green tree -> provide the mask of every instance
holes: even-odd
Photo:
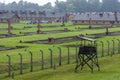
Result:
[[[88,5],[88,9],[86,9],[90,12],[96,12],[100,11],[100,5],[101,7],[100,3],[101,5],[100,0],[88,0],[88,4],[86,5]]]
[[[119,1],[117,0],[102,0],[102,3],[101,10],[107,12],[111,12],[120,11],[119,6],[120,8],[119,4],[120,5]]]
[[[66,12],[67,8],[66,3],[67,2],[61,1],[56,0],[55,5],[55,12]]]
[[[42,6],[42,10],[48,12],[54,11],[53,10],[53,8],[51,3],[49,2],[47,3],[46,4]]]
[[[87,8],[87,0],[67,0],[68,9],[69,8],[74,10],[68,10],[68,11],[81,12],[86,12]]]

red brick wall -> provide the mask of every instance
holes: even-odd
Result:
[[[94,25],[107,25],[111,24],[110,21],[91,21],[91,24]],[[82,24],[89,25],[89,21],[73,21],[73,24],[77,25],[81,24],[84,25]],[[120,22],[117,23],[120,24]]]

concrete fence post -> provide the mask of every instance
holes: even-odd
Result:
[[[77,45],[75,46],[76,52],[76,64],[78,61],[78,46]]]
[[[112,53],[113,52],[112,54],[115,54],[115,50],[114,52],[115,48],[115,41],[113,40],[112,39],[113,45]]]
[[[110,43],[107,39],[108,49],[108,57],[110,54]]]
[[[7,54],[6,56],[8,57],[8,77],[12,76],[11,75],[11,59],[10,55]]]
[[[29,52],[30,56],[30,72],[33,72],[33,55],[31,51]]]
[[[120,40],[118,39],[117,38],[118,44],[118,53],[120,53]]]
[[[53,66],[53,62],[52,55],[53,57],[52,53],[52,49],[49,48],[48,50],[50,51],[50,68],[54,67]]]
[[[68,64],[70,64],[70,47],[66,47],[68,48]]]
[[[13,80],[15,75],[13,71],[12,73],[12,78]]]
[[[23,71],[22,64],[23,66],[22,61],[22,54],[20,53],[17,54],[20,56],[20,74],[24,73],[21,71]]]
[[[62,52],[61,54],[62,49],[59,47],[57,47],[59,51],[59,66],[63,65],[62,64]]]
[[[43,52],[44,51],[40,50],[41,54],[41,68],[43,71],[44,67],[44,57]]]
[[[103,41],[100,41],[102,45],[101,48],[102,46],[102,53],[101,57],[104,57],[104,45]]]

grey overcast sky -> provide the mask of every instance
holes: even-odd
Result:
[[[25,1],[34,3],[38,3],[39,5],[43,5],[49,2],[53,3],[52,4],[53,6],[56,0],[22,0]],[[3,2],[7,3],[5,4],[10,3],[14,1],[19,2],[21,0],[0,0],[0,2],[5,3]],[[65,0],[58,0],[61,1],[67,1]]]

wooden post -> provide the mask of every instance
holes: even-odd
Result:
[[[104,45],[103,41],[100,41],[102,45],[102,53],[101,57],[104,57]]]
[[[109,53],[110,49],[110,43],[107,39],[108,47],[108,56],[110,55],[110,51]]]
[[[30,54],[30,72],[33,72],[33,55],[31,51],[29,52]]]
[[[54,67],[53,66],[52,55],[52,49],[49,48],[48,50],[50,51],[50,68]]]
[[[56,47],[59,49],[59,66],[63,65],[62,64],[62,60],[61,49],[60,47]]]
[[[44,57],[43,52],[44,51],[40,50],[42,56],[41,59],[41,68],[43,71],[44,67]]]
[[[8,57],[8,75],[10,78],[11,74],[11,66],[10,68],[11,63],[11,59],[10,55],[7,54],[6,56]]]
[[[20,56],[20,74],[22,74],[22,68],[23,70],[22,65],[22,54],[21,53],[17,54]]]
[[[70,64],[70,48],[68,47],[67,46],[68,50],[68,64]]]

